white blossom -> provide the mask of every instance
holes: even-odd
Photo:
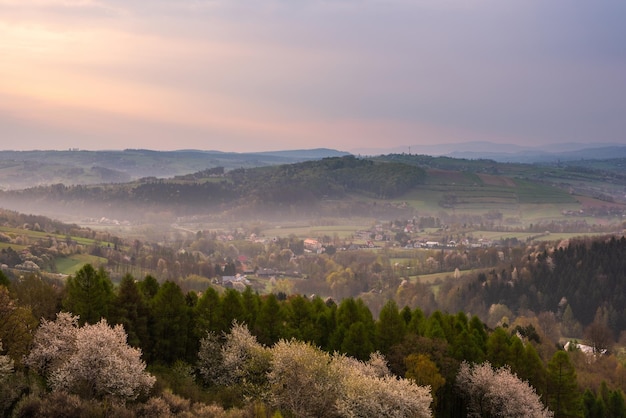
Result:
[[[200,344],[200,348],[198,352],[198,363],[197,361],[198,372],[206,384],[217,384],[223,374],[222,366],[223,360],[221,350],[221,344],[216,333],[208,332],[205,338],[201,339]]]
[[[291,412],[294,416],[303,417],[316,417],[333,416],[333,409],[337,395],[340,390],[340,378],[336,369],[331,367],[331,355],[307,343],[294,340],[288,341],[280,340],[272,349],[272,355],[271,370],[268,377],[271,391],[271,399],[275,406],[282,410]]]
[[[335,355],[333,359],[334,366],[339,370],[341,378],[341,387],[336,404],[336,408],[339,415],[346,418],[385,417],[393,418],[416,417],[431,417],[430,405],[433,399],[429,387],[422,387],[407,379],[397,378],[389,374],[382,376],[378,376],[371,371],[376,369],[371,365],[355,363],[354,359],[340,355]]]
[[[267,381],[267,374],[269,370],[271,353],[268,349],[259,343],[256,339],[249,331],[245,325],[235,323],[230,333],[226,336],[226,340],[221,350],[222,364],[222,375],[219,380],[220,384],[229,385],[237,384],[242,386],[246,395],[252,397],[259,397],[263,396],[266,389]]]
[[[5,355],[0,355],[0,383],[3,383],[13,372],[13,360],[9,356]],[[2,352],[3,348],[1,340],[0,341],[0,352]]]
[[[50,321],[43,319],[33,339],[33,347],[26,359],[26,364],[32,367],[44,376],[49,377],[51,371],[56,369],[66,362],[75,349],[76,339],[78,328],[78,317],[66,312],[57,313],[57,317],[55,321]]]
[[[155,382],[155,378],[145,371],[145,364],[141,359],[141,351],[128,345],[126,333],[121,325],[110,327],[104,319],[93,325],[86,325],[81,328],[77,326],[78,317],[61,312],[54,322],[44,321],[35,335],[34,346],[26,362],[48,378],[48,382],[53,390],[62,390],[91,398],[112,397],[125,400],[133,400],[143,392],[149,390]]]
[[[463,362],[457,376],[457,385],[467,397],[469,402],[469,417],[480,417],[486,414],[496,417],[535,417],[540,418],[554,416],[541,402],[533,387],[520,379],[505,366],[494,370],[489,362],[471,366],[467,362]]]

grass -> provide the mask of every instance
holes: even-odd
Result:
[[[10,248],[15,251],[18,252],[27,248],[27,246],[23,245],[18,245],[10,243],[0,243],[0,250]]]
[[[58,239],[56,240],[64,241],[68,236],[64,234],[58,234],[41,231],[36,231],[28,229],[15,228],[0,226],[0,232],[12,237],[19,236],[24,236],[33,240],[38,240],[47,239],[50,237]],[[80,237],[71,236],[70,239],[80,245],[87,246],[95,245],[97,241],[93,239]],[[99,242],[100,246],[114,245],[113,243],[107,242]]]
[[[62,274],[73,275],[79,270],[86,264],[92,264],[96,269],[99,265],[103,265],[107,263],[107,260],[105,258],[99,257],[83,254],[77,254],[69,257],[65,257],[56,259],[56,263],[57,271]]]
[[[283,237],[287,237],[292,235],[301,238],[312,238],[325,236],[334,237],[336,236],[341,239],[350,239],[356,231],[360,230],[369,229],[372,225],[373,221],[362,220],[358,222],[352,222],[348,224],[339,224],[339,220],[335,225],[321,225],[317,226],[313,225],[289,226],[275,226],[262,230],[263,235],[270,237],[274,236]]]

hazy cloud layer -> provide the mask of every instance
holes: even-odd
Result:
[[[374,0],[155,0],[0,0],[0,131],[3,149],[62,148],[77,147],[88,149],[123,148],[253,150],[329,147],[346,150],[481,140],[532,145],[555,142],[626,142],[626,33],[622,23],[626,15],[626,2],[611,0],[599,3],[559,0],[466,1]]]

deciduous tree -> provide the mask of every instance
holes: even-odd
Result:
[[[334,417],[334,406],[339,390],[340,380],[336,370],[330,366],[332,356],[307,343],[294,340],[289,341],[281,340],[271,349],[272,356],[269,380],[272,402],[279,409],[299,417]]]
[[[30,308],[19,306],[16,302],[10,295],[6,287],[0,285],[0,340],[2,340],[6,351],[10,358],[17,364],[21,363],[23,356],[27,354],[34,332],[37,326],[37,321],[31,313]]]
[[[336,404],[338,414],[342,417],[398,417],[431,417],[430,405],[432,400],[429,388],[420,386],[408,379],[399,379],[389,374],[382,376],[373,373],[373,369],[348,357],[338,355],[333,358],[333,366],[338,369],[341,379],[341,384],[338,398]]]
[[[468,401],[468,417],[482,417],[486,416],[499,417],[517,417],[521,418],[534,417],[552,417],[552,413],[542,404],[539,397],[531,386],[514,375],[507,366],[495,369],[487,362],[477,365],[472,365],[463,361],[457,376],[457,386],[466,397]]]
[[[425,354],[410,354],[405,360],[407,370],[406,374],[406,378],[414,381],[417,385],[430,387],[434,405],[436,405],[437,400],[436,395],[437,391],[445,384],[446,380],[439,372],[439,370],[435,363]]]
[[[101,399],[112,397],[121,400],[133,400],[151,388],[155,381],[154,377],[145,372],[145,364],[141,359],[141,351],[129,346],[126,341],[126,334],[121,324],[111,328],[104,319],[93,325],[78,326],[78,318],[68,313],[60,313],[55,321],[43,321],[35,336],[33,347],[25,362],[46,377],[51,388],[77,394],[83,397]]]

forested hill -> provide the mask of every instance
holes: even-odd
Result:
[[[392,198],[400,196],[424,181],[426,175],[423,169],[415,166],[392,162],[376,162],[351,156],[344,156],[292,164],[252,168],[242,168],[230,171],[217,168],[208,169],[193,174],[164,179],[151,177],[132,182],[120,184],[66,186],[62,184],[36,187],[17,191],[0,191],[0,198],[7,203],[32,205],[26,208],[19,206],[9,208],[30,212],[52,203],[63,205],[69,210],[94,204],[109,210],[115,210],[127,205],[137,208],[160,208],[189,212],[199,209],[220,209],[244,206],[250,208],[267,208],[305,205],[310,206],[325,198],[338,199],[354,193],[369,197]]]
[[[532,250],[517,263],[477,275],[476,280],[470,281],[460,287],[454,287],[447,296],[451,298],[462,295],[467,304],[463,309],[472,304],[471,300],[480,301],[488,306],[499,304],[505,305],[514,312],[529,310],[535,312],[558,310],[557,315],[564,323],[564,332],[570,335],[580,333],[573,328],[576,321],[586,327],[595,322],[600,322],[612,330],[614,339],[619,338],[620,332],[626,329],[626,282],[623,277],[626,270],[626,238],[612,238],[605,240],[577,240],[570,243],[562,243],[556,249]]]
[[[102,151],[71,150],[59,151],[48,150],[42,151],[0,151],[0,190],[14,190],[43,185],[61,183],[67,185],[116,183],[133,181],[145,177],[167,178],[215,167],[223,167],[227,170],[283,164],[288,164],[330,157],[349,155],[345,152],[319,148],[321,149],[241,153],[192,150],[160,151],[137,149]]]
[[[324,197],[339,198],[353,192],[380,198],[392,198],[400,196],[425,180],[425,172],[421,168],[400,163],[379,163],[369,160],[349,156],[341,158],[330,158],[290,165],[284,165],[276,167],[267,167],[250,170],[235,170],[227,175],[245,196],[254,196],[255,200],[267,200],[279,202],[307,202]]]

